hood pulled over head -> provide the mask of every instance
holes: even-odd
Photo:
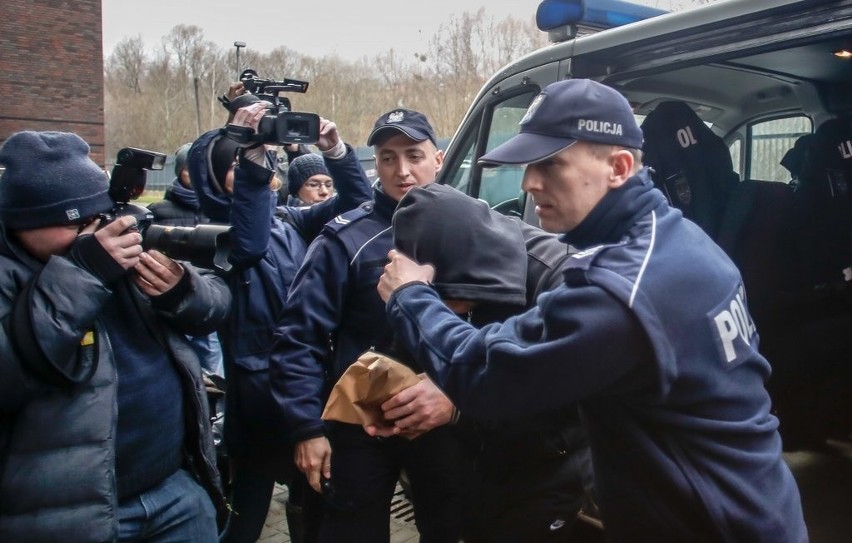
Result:
[[[436,269],[434,287],[444,299],[519,305],[526,304],[526,289],[527,257],[524,239],[517,222],[490,209],[487,203],[473,198],[449,186],[437,184],[413,188],[400,201],[392,219],[395,248],[422,264],[431,263]]]
[[[220,130],[216,129],[208,132],[199,137],[191,146],[188,156],[188,165],[193,188],[197,196],[202,212],[212,221],[218,223],[228,223],[230,219],[231,194],[225,192],[224,187],[225,175],[233,162],[237,146],[235,142],[220,134]]]

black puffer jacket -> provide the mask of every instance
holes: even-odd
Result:
[[[81,542],[113,541],[117,534],[114,450],[117,415],[115,352],[98,319],[104,304],[114,293],[103,282],[65,257],[52,257],[45,265],[33,259],[0,228],[0,398],[0,541]],[[133,296],[138,327],[157,336],[175,363],[182,380],[187,417],[185,465],[209,493],[222,518],[225,511],[214,454],[204,387],[200,378],[199,363],[185,336],[210,333],[225,317],[230,307],[230,294],[222,279],[187,268],[188,287],[184,295],[168,301],[160,298],[154,303],[129,284]],[[81,339],[92,330],[94,342],[83,347]]]
[[[210,222],[200,209],[200,204],[194,189],[184,187],[176,178],[170,187],[165,192],[163,200],[151,204],[147,207],[154,215],[154,221],[158,224],[182,227],[193,227],[199,224]]]

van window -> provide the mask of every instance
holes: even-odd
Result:
[[[481,168],[480,180],[476,191],[471,185],[471,175],[473,164],[475,147],[479,134],[472,134],[458,150],[464,157],[456,171],[452,172],[445,182],[450,185],[485,201],[492,207],[503,213],[510,214],[520,214],[520,199],[524,165],[508,165],[496,167]],[[503,143],[519,132],[519,124],[533,98],[538,92],[537,88],[531,88],[529,92],[514,94],[502,101],[496,103],[485,111],[492,116],[482,125],[488,127],[487,133],[482,135],[485,142],[485,147],[482,153],[486,153]]]
[[[481,176],[479,198],[484,200],[502,212],[508,212],[512,210],[512,202],[517,203],[521,192],[521,186],[524,170],[524,165],[502,165],[504,166],[484,168]],[[492,116],[488,133],[486,137],[486,153],[492,150],[508,140],[519,132],[521,120],[524,116],[535,93],[526,93],[514,96],[496,105],[492,110]]]
[[[812,120],[804,115],[760,122],[750,125],[748,133],[750,157],[748,166],[749,178],[758,180],[785,182],[790,182],[790,173],[780,163],[786,151],[792,148],[797,138],[801,136],[812,132]]]
[[[729,151],[731,155],[733,168],[736,173],[742,178],[742,139],[738,137],[729,143]]]

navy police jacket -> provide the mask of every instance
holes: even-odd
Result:
[[[271,440],[281,443],[290,441],[286,429],[273,414],[275,410],[268,389],[269,352],[273,341],[273,332],[284,311],[284,302],[311,240],[319,233],[325,223],[341,212],[352,209],[371,198],[370,185],[351,147],[347,147],[347,156],[334,161],[339,177],[335,177],[337,195],[326,201],[309,207],[276,207],[277,196],[268,185],[273,171],[252,163],[242,164],[236,168],[233,194],[219,193],[209,181],[211,169],[209,156],[216,138],[223,137],[217,129],[201,136],[191,147],[188,160],[191,178],[203,209],[212,221],[231,224],[231,248],[229,260],[233,267],[228,277],[233,296],[233,311],[221,336],[225,357],[229,392],[241,389],[245,398],[239,402],[243,420],[255,419],[250,437],[230,427],[228,442]],[[230,417],[229,425],[239,417]]]
[[[320,418],[329,386],[365,351],[373,347],[382,352],[389,352],[392,333],[387,321],[384,305],[376,289],[392,245],[391,218],[397,203],[376,187],[374,191],[374,203],[363,204],[357,209],[339,216],[326,225],[309,249],[304,263],[292,285],[284,316],[279,325],[270,363],[273,393],[286,418],[295,442],[323,434],[323,424]],[[338,178],[335,166],[329,162],[329,169],[334,179]],[[409,361],[399,353],[394,352],[404,363]]]
[[[406,345],[461,410],[472,416],[508,417],[539,412],[578,400],[591,444],[596,487],[609,539],[616,541],[704,541],[807,542],[798,488],[781,455],[781,442],[765,385],[771,369],[758,350],[758,337],[749,313],[739,271],[714,242],[677,210],[670,208],[643,171],[618,189],[610,192],[565,240],[581,250],[567,259],[563,285],[539,297],[536,306],[521,316],[477,330],[451,313],[428,285],[412,284],[395,291],[387,307],[398,341]]]

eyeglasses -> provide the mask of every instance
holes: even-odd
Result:
[[[309,181],[304,184],[304,186],[312,190],[319,190],[321,186],[328,190],[333,190],[333,181],[322,181],[324,182],[316,181]]]

